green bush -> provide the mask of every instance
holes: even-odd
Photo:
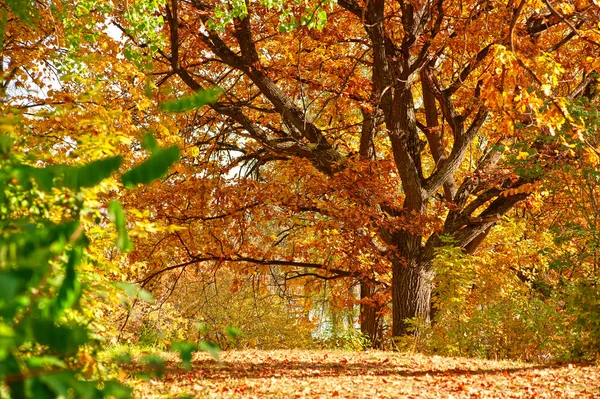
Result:
[[[435,299],[436,313],[434,323],[428,325],[416,320],[411,321],[419,333],[416,337],[402,343],[403,348],[412,348],[428,353],[456,356],[470,356],[497,359],[506,358],[540,362],[572,360],[595,360],[600,352],[600,297],[597,286],[590,281],[590,277],[573,277],[569,282],[551,267],[555,258],[546,256],[546,252],[556,255],[561,251],[542,251],[538,248],[549,243],[541,240],[523,240],[523,234],[517,230],[522,226],[506,220],[497,230],[500,241],[508,244],[477,256],[466,255],[460,249],[449,246],[439,250],[434,266],[438,273],[435,282]],[[571,259],[568,265],[562,265],[568,270],[580,270],[584,266]],[[513,234],[514,243],[509,242],[505,236]],[[520,259],[522,263],[515,263],[513,259]]]
[[[80,166],[54,165],[36,168],[36,160],[14,151],[15,143],[11,137],[0,134],[0,283],[0,380],[3,385],[1,390],[16,398],[100,397],[131,398],[131,389],[113,380],[102,380],[95,357],[101,343],[83,306],[82,298],[89,294],[88,276],[80,271],[82,265],[94,261],[86,258],[90,240],[86,234],[86,220],[89,213],[84,204],[83,190],[97,185],[120,167],[122,158],[116,156]],[[109,217],[116,227],[117,233],[116,246],[123,251],[131,247],[125,226],[125,218],[119,203],[112,201],[107,208]],[[173,160],[172,154],[158,166],[156,160],[164,154],[155,149],[150,163],[146,162],[132,169],[145,176],[161,176]],[[183,359],[199,347],[179,344],[174,349],[181,353]]]
[[[81,220],[84,208],[80,190],[95,185],[118,169],[121,163],[120,157],[113,157],[82,166],[58,166],[34,167],[35,159],[24,159],[13,151],[14,140],[5,134],[0,137],[0,219],[0,378],[12,397],[37,399],[72,396],[79,397],[105,397],[130,398],[130,389],[113,380],[99,381],[94,376],[95,362],[93,356],[100,343],[89,327],[89,322],[81,311],[80,300],[87,288],[80,277],[79,267],[86,257],[86,248],[90,245]],[[112,215],[123,215],[117,203],[112,206]],[[124,226],[120,226],[122,245],[127,242]]]
[[[327,334],[319,340],[325,348],[340,349],[354,351],[360,351],[365,350],[371,347],[370,339],[359,330],[353,327],[350,327],[342,331],[339,331],[335,333]]]

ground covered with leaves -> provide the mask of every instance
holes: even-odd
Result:
[[[317,351],[280,350],[276,351],[247,350],[221,352],[219,363],[207,354],[198,354],[190,370],[183,370],[175,360],[170,362],[163,377],[143,380],[134,377],[134,369],[130,369],[128,380],[134,387],[136,398],[144,399],[167,398],[600,398],[600,366],[587,364],[539,365],[516,362],[441,357],[378,351],[352,352],[323,350]]]

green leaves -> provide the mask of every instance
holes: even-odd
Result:
[[[78,270],[89,242],[79,217],[82,206],[82,189],[95,186],[120,168],[123,159],[117,156],[94,161],[82,166],[56,165],[37,167],[22,163],[17,151],[11,153],[14,141],[10,136],[0,136],[0,188],[0,315],[0,380],[11,380],[6,385],[12,397],[37,399],[42,398],[73,397],[100,398],[108,396],[119,398],[131,398],[131,390],[115,382],[105,381],[102,387],[97,380],[91,380],[87,370],[83,373],[69,358],[77,354],[82,348],[93,344],[88,323],[80,317],[79,304],[83,289]],[[128,241],[124,214],[116,201],[109,206],[110,217],[118,228],[118,247],[126,251],[132,244]],[[66,220],[60,224],[54,222],[57,217]]]
[[[4,156],[8,155],[14,143],[14,139],[11,136],[3,134],[0,134],[0,156]]]
[[[193,109],[197,109],[215,101],[223,92],[219,87],[216,87],[208,90],[201,90],[190,96],[185,96],[175,100],[162,103],[159,107],[165,111],[174,112],[185,112]]]
[[[84,326],[73,324],[64,324],[66,325],[57,324],[53,318],[41,318],[37,317],[30,320],[34,338],[40,345],[46,345],[51,351],[63,356],[68,356],[76,354],[80,346],[88,342],[89,338],[87,330]]]
[[[26,189],[32,189],[34,181],[37,184],[38,188],[46,192],[50,192],[54,188],[64,188],[76,191],[98,185],[101,181],[109,177],[114,172],[118,170],[122,163],[122,157],[116,156],[91,162],[83,166],[52,165],[45,167],[38,168],[22,164],[17,164],[12,167],[12,173],[8,174],[0,175],[5,181],[15,179],[22,186]],[[0,151],[4,148],[8,148],[13,143],[9,139],[0,139]]]
[[[231,325],[230,325],[226,327],[226,333],[229,338],[233,340],[234,340],[240,336],[242,335],[242,331]]]
[[[218,361],[219,359],[219,353],[220,349],[219,345],[213,342],[207,341],[202,341],[198,346],[199,349],[207,352],[214,358]]]
[[[93,187],[97,185],[103,180],[107,178],[121,166],[123,157],[117,156],[90,162],[89,164],[79,167],[60,166],[59,169],[63,174],[62,186],[77,191],[83,188]]]
[[[55,317],[57,318],[61,316],[66,309],[74,307],[79,300],[81,292],[81,285],[75,268],[81,261],[83,251],[81,247],[75,247],[70,251],[66,268],[65,277],[61,286],[58,294],[53,303],[52,308]]]
[[[109,212],[109,219],[115,224],[117,231],[118,235],[117,240],[117,246],[121,251],[126,252],[131,250],[133,246],[132,242],[129,240],[126,225],[125,216],[123,211],[119,202],[113,200],[109,204],[108,208]]]
[[[147,303],[154,303],[154,298],[150,292],[142,288],[139,288],[137,285],[129,283],[120,282],[115,284],[118,288],[122,290],[128,298],[133,299],[139,299]]]
[[[130,170],[122,176],[122,182],[125,187],[134,187],[138,184],[147,184],[165,175],[172,164],[179,160],[179,148],[176,146],[172,146],[164,150],[158,146],[154,138],[150,135],[145,135],[143,142],[144,146],[151,151],[151,155],[146,161]]]
[[[197,345],[187,342],[174,342],[172,345],[171,350],[179,353],[181,358],[183,367],[185,370],[189,370],[191,368],[191,364],[193,352],[199,351]]]
[[[4,3],[8,6],[15,16],[25,23],[31,26],[35,26],[34,25],[33,19],[37,16],[34,7],[34,0],[4,0]]]
[[[140,359],[140,364],[141,364],[153,371],[155,375],[159,376],[159,377],[163,375],[165,366],[165,360],[157,355],[152,354],[144,356]]]

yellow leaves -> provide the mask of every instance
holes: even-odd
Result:
[[[559,12],[565,16],[567,16],[573,13],[574,11],[574,9],[572,5],[568,3],[564,2],[558,3],[560,4],[555,5],[555,7]]]
[[[600,162],[600,147],[596,149],[588,147],[586,147],[584,152],[584,156],[586,161],[593,165],[598,165]]]
[[[529,153],[527,152],[519,152],[519,153],[516,158],[518,160],[526,160],[529,155]]]
[[[514,196],[520,194],[530,194],[537,190],[539,186],[540,185],[536,182],[537,183],[527,183],[515,188],[508,189],[501,192],[500,195],[502,197]]]
[[[122,135],[118,135],[118,141],[123,144],[128,146],[131,145],[132,141],[131,137],[126,136]],[[116,132],[119,133],[123,133],[121,132]]]
[[[167,226],[166,225],[165,231],[172,233],[180,231],[185,231],[187,228],[183,226],[180,226],[172,224]]]
[[[16,117],[12,116],[0,116],[0,134],[9,134],[14,133],[17,124],[17,120]]]
[[[551,95],[552,86],[549,84],[543,84],[541,87],[541,88],[544,93],[544,94],[548,96]]]
[[[589,70],[598,70],[596,69],[600,68],[600,57],[587,57],[586,60],[590,65],[588,67]]]
[[[160,124],[157,128],[158,133],[162,136],[167,136],[170,134],[170,130],[165,126],[162,124]]]
[[[151,100],[146,97],[141,97],[136,103],[136,108],[141,111],[143,111],[153,106],[154,104]]]
[[[200,154],[200,149],[196,146],[191,147],[187,148],[185,152],[187,156],[189,156],[193,158],[197,158]]]
[[[495,58],[501,62],[503,64],[509,64],[516,60],[516,57],[513,52],[506,48],[506,46],[499,44],[493,46],[494,48],[494,54]]]
[[[136,221],[134,228],[130,231],[130,235],[142,238],[147,236],[151,233],[156,233],[162,230],[156,223],[143,220],[145,221]]]

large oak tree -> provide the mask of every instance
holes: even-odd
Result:
[[[394,337],[408,333],[407,318],[419,317],[430,321],[435,249],[450,243],[472,254],[503,215],[535,190],[536,183],[552,165],[570,157],[564,142],[586,126],[569,115],[569,102],[581,96],[593,97],[599,61],[598,7],[591,1],[511,0],[422,1],[346,0],[327,2],[168,0],[152,12],[164,19],[164,41],[153,28],[147,31],[125,3],[112,17],[132,51],[154,61],[148,74],[159,88],[158,99],[197,91],[219,85],[225,92],[207,111],[178,119],[186,145],[198,147],[212,163],[230,167],[201,191],[206,195],[230,191],[229,202],[215,200],[211,211],[201,208],[195,180],[210,173],[196,170],[162,188],[172,194],[160,215],[184,224],[222,220],[237,213],[242,215],[236,223],[263,223],[265,235],[275,234],[274,244],[295,227],[273,222],[288,217],[316,223],[335,220],[340,242],[347,246],[334,264],[324,254],[302,252],[293,245],[259,248],[260,237],[251,238],[255,245],[226,250],[220,237],[221,252],[196,245],[194,233],[172,235],[187,259],[149,274],[145,283],[162,272],[205,261],[240,262],[302,268],[307,276],[352,278],[361,281],[364,330],[377,341],[379,301],[368,301],[380,285],[391,287]],[[225,183],[233,165],[259,176],[255,182]],[[336,245],[330,241],[323,245],[321,231],[313,231],[315,248]],[[198,166],[198,153],[188,158],[189,164]],[[368,252],[368,264],[354,262]]]

